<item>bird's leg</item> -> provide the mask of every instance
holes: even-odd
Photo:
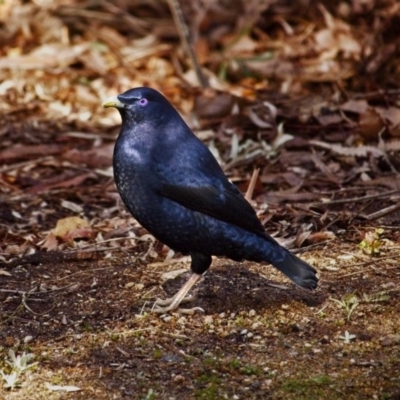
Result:
[[[190,290],[197,281],[201,278],[202,274],[193,273],[188,280],[174,296],[168,299],[164,300],[157,300],[154,305],[152,311],[156,313],[165,313],[171,311],[176,310],[183,301],[187,301],[185,297]],[[166,307],[160,307],[160,305],[166,305]],[[193,308],[190,312],[193,313]]]
[[[157,313],[163,313],[171,311],[176,310],[179,306],[186,298],[185,297],[190,290],[193,286],[201,277],[207,270],[211,264],[212,260],[212,256],[198,253],[191,253],[191,267],[192,275],[188,280],[181,288],[176,295],[169,299],[162,301],[156,301],[156,302],[152,310]],[[179,309],[178,311],[181,313],[192,314],[195,310],[199,310],[204,311],[200,308],[196,307],[191,309]],[[160,307],[160,303],[162,305],[168,305],[165,307]]]

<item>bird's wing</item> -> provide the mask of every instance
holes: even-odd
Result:
[[[219,220],[235,225],[245,230],[274,241],[265,231],[254,210],[235,187],[227,181],[222,191],[213,185],[201,186],[183,186],[164,183],[160,186],[159,194],[172,200],[191,210],[200,212],[213,217]]]

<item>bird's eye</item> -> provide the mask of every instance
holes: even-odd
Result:
[[[148,104],[148,100],[145,98],[141,98],[139,101],[139,105],[144,106],[146,106]]]

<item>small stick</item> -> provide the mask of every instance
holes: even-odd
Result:
[[[369,195],[365,196],[346,199],[341,199],[323,202],[319,202],[311,203],[312,206],[318,206],[333,205],[349,203],[354,202],[360,202],[367,201],[373,199],[385,197],[394,194],[399,193],[400,191],[399,189],[394,189],[396,190],[389,191],[385,193],[373,195]]]
[[[387,207],[383,209],[365,216],[361,216],[364,218],[369,221],[380,218],[389,214],[395,211],[400,208],[400,203],[399,203]]]
[[[247,201],[251,201],[256,183],[257,179],[258,178],[260,169],[259,168],[255,168],[257,169],[254,169],[250,182],[246,193],[245,198]]]
[[[202,71],[196,55],[191,44],[190,39],[190,35],[189,30],[184,18],[183,13],[178,0],[168,0],[168,2],[174,21],[176,27],[183,45],[191,61],[200,85],[203,89],[209,87],[208,81]]]

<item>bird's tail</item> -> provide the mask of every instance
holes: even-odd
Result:
[[[317,287],[318,279],[316,275],[317,271],[307,263],[296,256],[290,252],[291,251],[286,250],[286,255],[282,261],[277,262],[273,262],[273,265],[295,283],[303,288],[314,289]]]

